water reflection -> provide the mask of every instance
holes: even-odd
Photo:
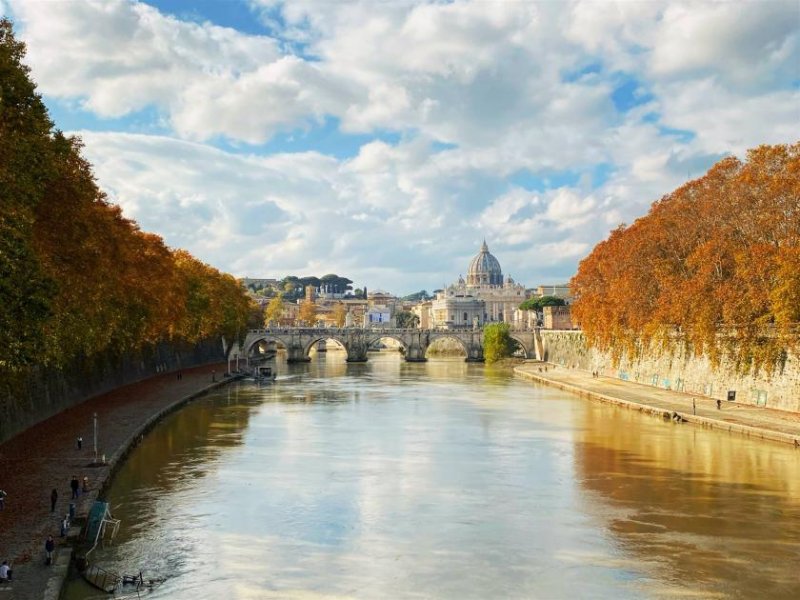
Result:
[[[190,405],[157,427],[131,456],[114,483],[110,499],[124,526],[114,547],[101,551],[97,559],[119,571],[163,575],[169,578],[150,598],[608,598],[672,597],[676,595],[751,597],[762,590],[777,598],[797,592],[799,455],[793,449],[672,424],[571,397],[459,359],[409,364],[390,354],[370,355],[370,363],[348,365],[336,351],[302,366],[280,365],[276,385],[241,384]],[[92,593],[76,583],[67,598],[88,598]]]
[[[650,436],[640,435],[637,414],[621,412],[615,416],[621,427],[607,429],[608,412],[595,405],[584,412],[583,442],[576,444],[576,476],[589,493],[590,512],[595,512],[629,555],[648,562],[663,575],[662,587],[650,586],[663,592],[677,588],[704,596],[737,597],[797,598],[800,593],[800,477],[796,453],[778,445],[759,443],[735,435],[715,434],[680,425],[665,424]],[[591,508],[591,502],[602,502],[599,510]]]

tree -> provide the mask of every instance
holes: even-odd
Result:
[[[412,312],[408,311],[400,311],[396,313],[395,318],[396,323],[398,328],[413,328],[417,326],[419,322],[419,317]]]
[[[431,296],[428,295],[427,291],[423,289],[421,291],[402,297],[401,300],[411,302],[415,302],[427,300],[431,299]]]
[[[284,310],[283,303],[283,294],[279,293],[274,297],[273,297],[267,305],[264,312],[264,325],[268,327],[274,324],[279,323]]]
[[[346,321],[346,317],[348,312],[347,308],[344,304],[340,302],[334,306],[333,311],[333,315],[336,326],[340,328],[345,326]]]
[[[522,310],[528,310],[541,311],[546,306],[565,306],[565,300],[555,296],[546,296],[531,298],[523,302],[519,307]]]
[[[53,282],[48,279],[33,245],[34,208],[44,200],[44,188],[51,175],[52,144],[50,137],[52,123],[29,75],[29,68],[22,63],[25,55],[25,45],[15,39],[10,20],[2,18],[0,22],[0,369],[14,370],[36,361],[43,348],[43,330],[51,312]]]
[[[300,303],[299,319],[309,326],[315,325],[317,320],[317,307],[315,302],[305,300]]]
[[[694,355],[706,354],[715,364],[728,357],[741,372],[776,367],[784,360],[788,351],[798,348],[797,326],[800,315],[800,294],[796,293],[800,268],[800,144],[758,147],[748,152],[746,163],[730,156],[714,165],[702,178],[688,182],[652,205],[649,213],[629,226],[619,226],[584,259],[570,285],[577,297],[572,311],[591,345],[611,352],[618,359],[622,353],[633,355],[652,344],[663,344],[678,338]]]
[[[484,326],[484,357],[487,363],[494,363],[501,359],[512,356],[517,347],[517,343],[510,335],[510,326],[506,323],[494,323]]]
[[[158,236],[144,232],[98,189],[90,164],[81,156],[81,141],[55,130],[22,62],[25,46],[15,40],[9,20],[0,19],[0,382],[7,383],[12,373],[19,382],[32,364],[54,369],[90,368],[95,360],[151,349],[160,342],[192,343],[221,336],[231,340],[243,336],[254,308],[242,286],[234,278],[200,262],[185,251],[169,249]]]

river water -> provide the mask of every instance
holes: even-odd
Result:
[[[167,579],[146,597],[154,599],[476,598],[800,598],[800,450],[668,422],[514,378],[509,371],[449,359],[410,364],[394,354],[371,355],[369,363],[346,365],[342,353],[330,352],[305,365],[279,365],[279,379],[273,386],[241,381],[194,402],[159,424],[131,454],[112,485],[109,501],[122,526],[113,546],[98,550],[93,561],[117,571]],[[70,600],[105,597],[74,581],[65,596]]]

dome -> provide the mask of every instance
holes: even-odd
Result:
[[[476,286],[481,285],[492,285],[503,286],[503,278],[501,268],[498,260],[489,252],[485,239],[479,252],[471,261],[468,269],[467,284]]]

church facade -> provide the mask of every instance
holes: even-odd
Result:
[[[503,322],[513,324],[518,314],[518,307],[526,299],[524,286],[515,282],[510,276],[504,279],[500,264],[496,257],[490,253],[485,240],[478,253],[470,262],[467,273],[467,278],[459,277],[458,281],[446,287],[437,293],[430,306],[430,325],[439,328],[466,328],[479,327],[486,323]]]

